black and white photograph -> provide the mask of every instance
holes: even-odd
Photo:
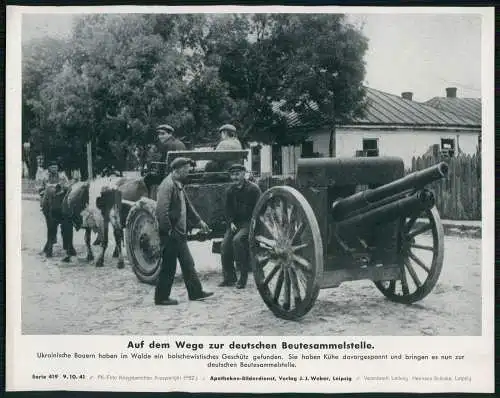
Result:
[[[483,190],[484,94],[482,67],[482,14],[431,12],[318,13],[260,12],[241,12],[141,13],[25,13],[22,17],[22,133],[22,165],[17,165],[21,196],[21,279],[21,335],[343,336],[479,336],[483,335],[482,279],[485,265],[482,261]]]

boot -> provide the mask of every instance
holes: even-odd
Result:
[[[240,268],[240,277],[237,283],[236,288],[238,289],[242,289],[246,287],[248,276],[248,269],[244,266],[240,265],[239,270]]]

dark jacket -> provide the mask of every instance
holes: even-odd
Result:
[[[180,188],[174,181],[170,173],[162,182],[158,188],[157,195],[156,215],[158,220],[159,225],[160,235],[169,235],[172,231],[179,221],[181,214],[181,205]],[[186,203],[187,228],[199,226],[201,221],[200,217],[192,205],[185,191],[184,192],[184,196]]]
[[[184,143],[178,139],[173,136],[172,136],[164,143],[160,143],[160,144],[159,148],[162,154],[163,158],[165,158],[166,154],[170,151],[182,151],[186,150],[186,147]]]
[[[237,226],[241,226],[244,224],[249,222],[256,204],[260,197],[261,191],[257,185],[245,179],[244,185],[240,188],[235,185],[233,185],[227,190],[226,195],[225,212],[226,210],[226,219],[228,223],[233,223]]]

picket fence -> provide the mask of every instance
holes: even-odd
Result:
[[[431,156],[414,157],[412,160],[412,168],[407,170],[407,173],[418,171],[444,161],[448,164],[449,169],[447,178],[432,184],[430,187],[434,192],[436,199],[436,204],[442,219],[459,220],[481,220],[481,158],[480,154],[468,155],[461,155],[450,158],[443,158]]]

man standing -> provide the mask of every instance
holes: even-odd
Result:
[[[248,242],[249,226],[253,210],[261,195],[261,191],[259,187],[245,178],[246,168],[240,164],[234,164],[229,169],[231,178],[234,183],[228,190],[226,194],[226,216],[228,227],[222,243],[221,253],[221,257],[223,272],[223,282],[218,286],[233,286],[236,282],[236,274],[234,264],[235,263],[240,272],[240,277],[237,284],[237,288],[241,289],[246,286],[250,264],[249,263],[249,251]]]
[[[189,221],[195,226],[199,226],[204,233],[209,231],[207,224],[201,219],[183,190],[182,181],[187,177],[192,163],[191,159],[181,157],[174,160],[171,164],[171,173],[163,180],[158,189],[157,198],[156,215],[158,220],[162,251],[162,266],[155,292],[154,300],[156,305],[176,305],[177,301],[170,298],[171,290],[176,272],[177,258],[180,264],[184,281],[190,300],[199,300],[210,296],[214,293],[204,292],[200,281],[197,275],[194,262],[187,243],[186,236]]]
[[[58,184],[64,187],[69,186],[69,181],[64,171],[59,170],[59,165],[57,161],[51,161],[46,171],[37,175],[36,183],[40,196],[43,196],[45,189],[48,184]]]

